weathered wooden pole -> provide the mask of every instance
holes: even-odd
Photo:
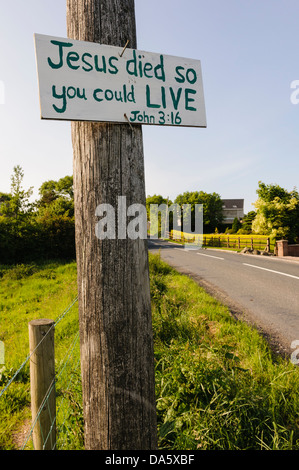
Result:
[[[94,233],[98,219],[95,214],[98,204],[111,204],[118,219],[118,196],[125,196],[127,206],[137,203],[145,205],[145,185],[142,130],[140,126],[131,127],[127,124],[72,122],[72,137],[74,156],[74,185],[76,236],[76,251],[78,272],[81,360],[85,430],[85,449],[132,450],[153,449],[157,448],[153,342],[148,263],[147,241],[142,239],[132,240],[122,234],[114,239],[99,240]],[[129,42],[129,48],[136,48],[136,36],[134,0],[67,0],[67,26],[69,38],[123,47]]]
[[[32,411],[32,420],[34,425],[33,432],[33,444],[35,450],[54,450],[56,445],[56,407],[55,382],[55,365],[54,342],[54,321],[46,319],[40,319],[29,322],[29,329],[30,363],[31,413]]]

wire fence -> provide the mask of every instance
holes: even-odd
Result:
[[[33,435],[37,427],[42,434],[42,449],[61,450],[67,450],[71,448],[83,448],[83,421],[80,366],[80,356],[79,333],[77,329],[63,358],[55,367],[55,376],[42,400],[36,416],[26,425],[25,436],[22,442],[18,447],[19,450],[30,450],[35,449]],[[46,336],[62,322],[78,301],[77,296],[57,319],[49,329],[44,337],[30,353],[8,381],[0,392],[0,400],[5,400],[5,397],[22,372],[28,365],[33,355],[41,345],[42,342],[46,340]],[[44,430],[43,423],[45,413],[50,421],[50,426],[46,433],[43,433]],[[54,393],[56,404],[54,414],[49,404],[50,400]]]

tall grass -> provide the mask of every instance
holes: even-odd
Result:
[[[254,329],[233,319],[227,308],[212,298],[192,280],[179,274],[162,261],[159,256],[150,254],[150,273],[154,339],[159,448],[173,450],[230,450],[264,449],[299,450],[299,407],[298,398],[299,368],[281,358],[273,356],[267,344]],[[6,364],[0,376],[0,390],[28,354],[28,321],[41,317],[56,319],[72,301],[76,295],[76,264],[56,263],[0,267],[0,340],[4,341]],[[59,429],[57,449],[83,449],[83,421],[80,370],[73,368],[79,364],[79,348],[77,344],[67,365],[65,361],[78,330],[78,313],[76,305],[55,328],[55,349],[58,380],[57,385],[58,425]],[[0,399],[0,449],[17,449],[16,437],[30,420],[29,371],[26,367]],[[74,381],[69,385],[68,378],[73,373]],[[60,381],[60,372],[63,368],[66,373]]]
[[[208,295],[195,282],[184,276],[180,275],[156,257],[151,257],[151,285],[153,300],[153,315],[156,365],[156,384],[160,447],[168,449],[236,450],[281,449],[299,449],[299,401],[298,397],[299,371],[297,367],[285,360],[273,356],[268,346],[256,330],[233,319],[228,310]]]
[[[28,324],[31,320],[41,318],[48,318],[56,321],[77,295],[76,270],[76,263],[56,262],[23,264],[14,266],[0,266],[0,339],[5,345],[5,367],[0,366],[0,390],[2,390],[24,362],[29,353]],[[20,434],[24,440],[30,427],[30,399],[29,362],[27,362],[21,370],[0,400],[0,449],[10,449],[19,448],[23,443],[19,436]],[[78,330],[78,310],[76,304],[55,328],[55,347],[56,369],[60,371],[64,359]],[[57,387],[58,397],[57,402],[58,406],[62,395],[63,383],[58,382]],[[64,408],[71,409],[67,399],[68,405],[61,406],[61,412],[66,412]],[[75,353],[77,358],[79,357],[78,347]]]

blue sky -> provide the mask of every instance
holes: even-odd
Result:
[[[259,181],[278,184],[289,190],[298,186],[299,166],[299,106],[291,103],[291,82],[299,79],[299,0],[135,0],[138,41],[138,49],[201,60],[207,117],[207,128],[190,128],[143,126],[146,186],[147,195],[161,194],[172,199],[184,191],[200,190],[219,193],[223,198],[245,198],[245,212],[252,210]],[[45,180],[58,179],[72,172],[72,154],[70,122],[40,121],[38,90],[33,35],[37,33],[66,37],[66,9],[64,0],[16,0],[12,3],[0,0],[0,82],[5,88],[5,102],[0,105],[0,154],[1,158],[0,191],[10,191],[10,176],[15,165],[20,164],[25,172],[24,187],[33,186],[37,197],[38,188]]]

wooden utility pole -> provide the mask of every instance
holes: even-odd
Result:
[[[107,450],[149,450],[157,448],[153,345],[148,260],[147,240],[120,238],[99,240],[94,233],[98,219],[95,214],[98,204],[111,204],[117,216],[118,196],[125,196],[127,206],[136,203],[145,205],[145,185],[142,130],[140,126],[131,127],[127,124],[72,122],[72,137],[74,156],[74,185],[80,328],[81,360],[85,430],[85,448]],[[67,26],[69,38],[122,47],[129,41],[129,48],[137,48],[136,36],[134,0],[67,0]]]
[[[32,416],[32,420],[34,424],[33,433],[33,444],[35,450],[55,450],[56,444],[56,407],[55,382],[55,365],[54,342],[54,321],[46,319],[33,320],[29,324],[30,368],[31,406]]]

